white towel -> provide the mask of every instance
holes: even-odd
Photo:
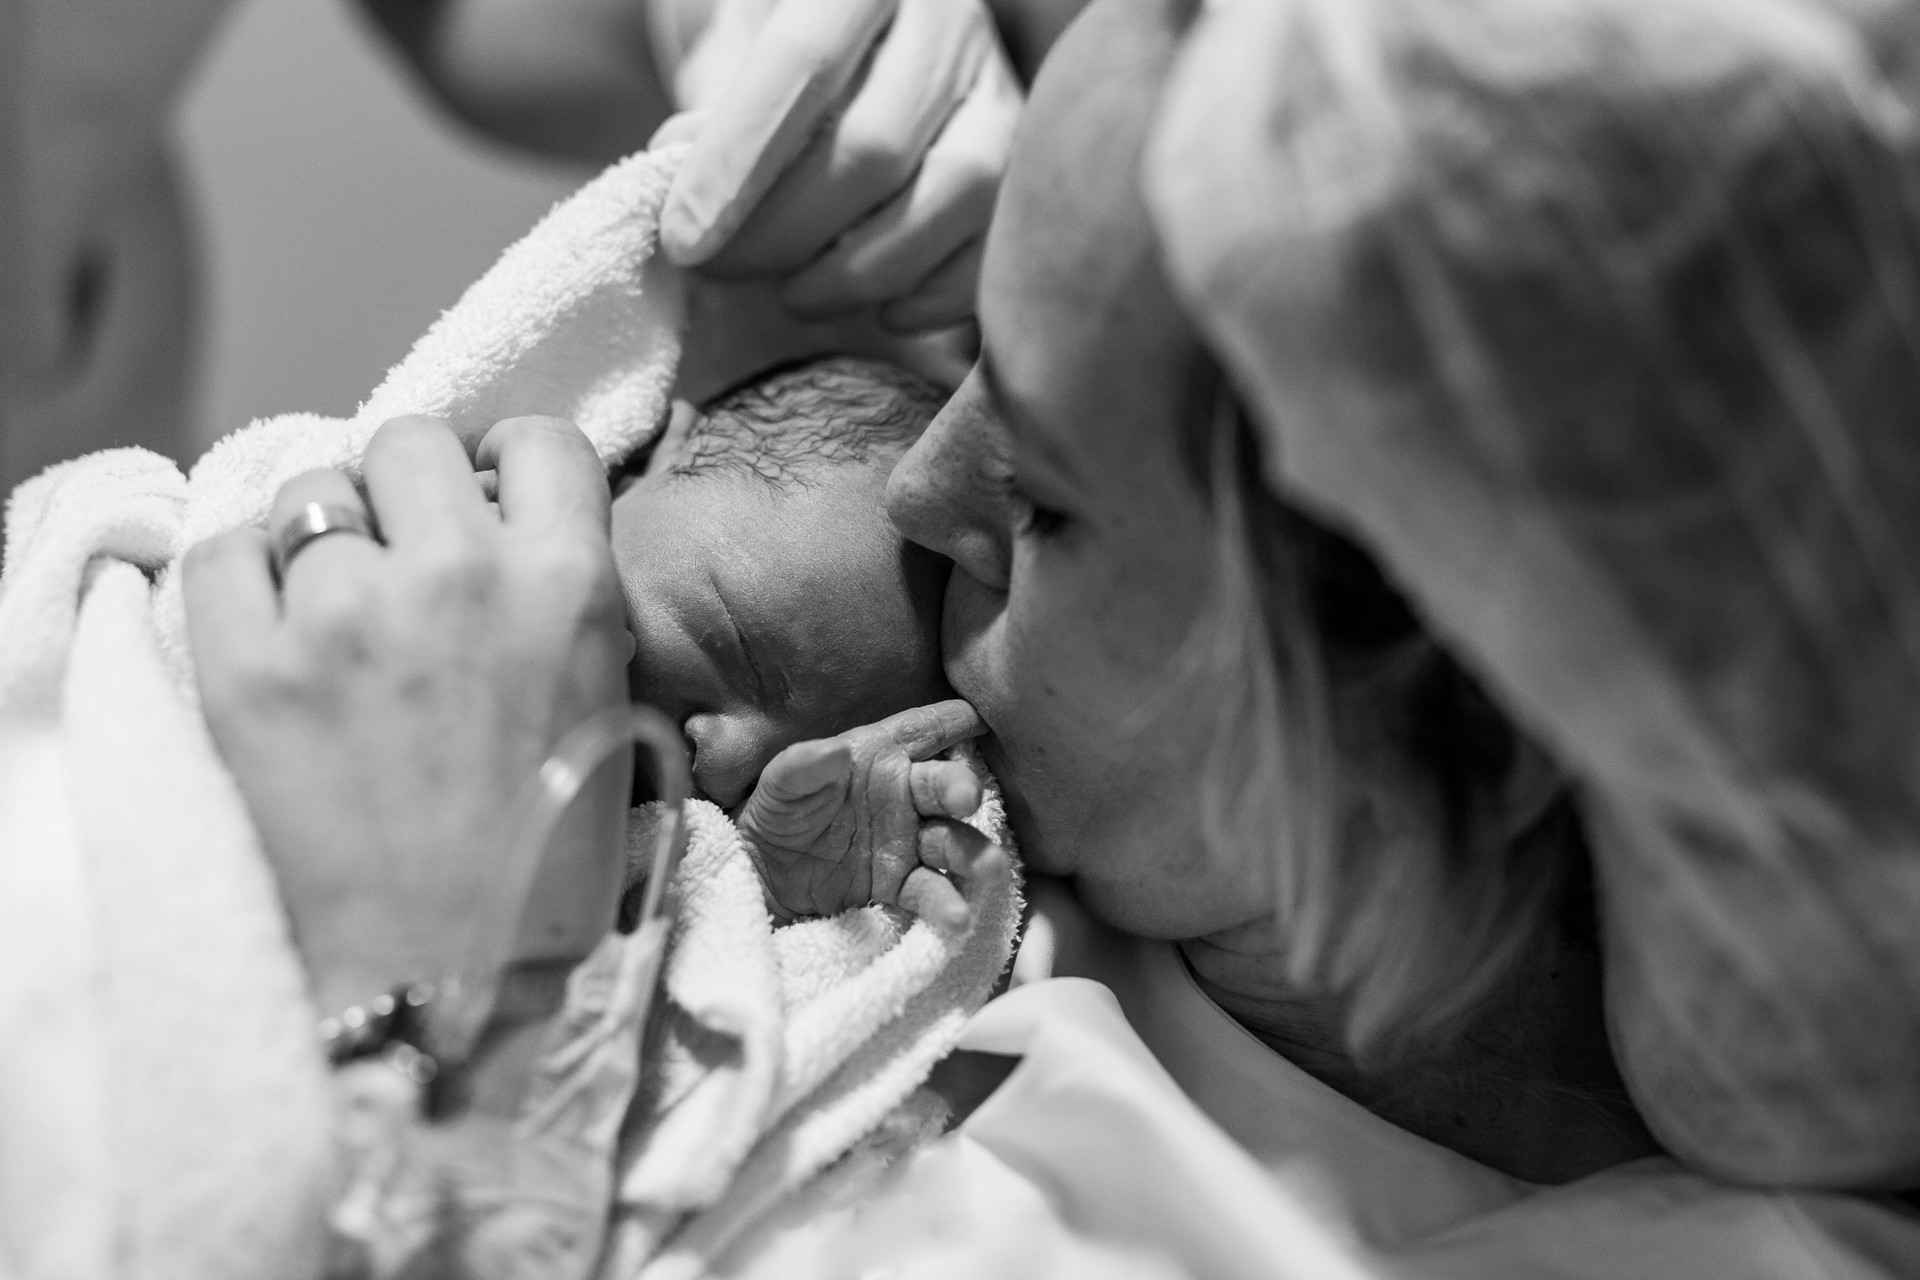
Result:
[[[186,545],[216,532],[264,521],[277,486],[310,467],[356,469],[368,438],[388,416],[438,413],[470,440],[501,417],[539,411],[573,418],[607,461],[625,456],[663,425],[679,351],[680,279],[653,257],[655,217],[677,154],[625,160],[558,207],[444,315],[350,421],[295,415],[259,422],[220,442],[185,478],[167,458],[119,449],[58,466],[17,489],[9,504],[0,606],[0,1140],[0,1264],[7,1278],[313,1276],[332,1166],[331,1096],[312,1036],[315,1014],[255,832],[197,712],[176,565]],[[724,816],[706,809],[675,898],[677,939],[667,989],[684,1026],[668,1043],[690,1054],[699,1035],[738,1054],[727,1072],[657,1059],[681,1093],[651,1092],[625,1147],[615,1255],[654,1261],[650,1276],[693,1275],[788,1191],[828,1168],[876,1162],[937,1126],[941,1112],[918,1087],[1005,964],[1019,907],[1013,878],[975,889],[981,922],[960,947],[873,910],[772,931],[752,872]]]
[[[677,156],[639,156],[617,165],[557,208],[442,317],[350,422],[298,415],[251,425],[216,446],[185,479],[170,460],[136,449],[112,450],[58,466],[18,488],[8,504],[5,573],[0,592],[0,1134],[0,1266],[13,1278],[312,1276],[331,1164],[331,1096],[313,1037],[315,1012],[247,812],[196,711],[177,576],[178,555],[193,539],[265,519],[275,489],[287,477],[318,465],[355,470],[366,441],[384,418],[406,412],[440,413],[471,439],[501,416],[537,411],[573,417],[607,459],[623,456],[663,423],[678,353],[681,304],[678,277],[653,257],[655,215]]]
[[[690,806],[689,847],[671,890],[675,924],[662,1004],[646,1051],[647,1069],[624,1142],[616,1222],[601,1280],[686,1280],[704,1274],[788,1196],[833,1166],[841,1178],[858,1178],[939,1131],[945,1104],[921,1087],[1008,965],[1021,910],[1017,871],[967,884],[972,923],[964,936],[950,937],[891,908],[868,906],[775,929],[767,913],[761,880],[731,822],[716,807],[697,801]],[[986,797],[971,825],[1011,849],[998,788],[986,778]],[[650,815],[640,811],[630,847],[647,850]]]
[[[331,466],[357,478],[366,443],[382,423],[395,416],[418,413],[442,416],[470,443],[503,418],[529,413],[568,417],[586,434],[605,463],[623,458],[663,428],[679,356],[684,303],[681,275],[654,253],[657,211],[683,147],[660,153],[643,153],[620,162],[558,206],[441,317],[348,422],[295,413],[254,424],[217,443],[192,469],[182,533],[184,545],[238,526],[263,524],[280,483],[306,470]],[[182,682],[188,678],[183,609],[176,574],[168,573],[158,594],[162,641]]]
[[[162,668],[145,576],[175,553],[185,484],[167,459],[130,449],[62,466],[21,488],[12,509],[10,572],[0,596],[0,975],[0,1254],[12,1276],[90,1279],[134,1272],[163,1278],[313,1275],[330,1149],[326,1080],[314,1044],[305,977],[289,945],[276,895],[244,807],[193,706],[178,695]]]

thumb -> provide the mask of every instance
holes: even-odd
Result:
[[[851,750],[838,738],[797,743],[781,752],[765,769],[737,818],[737,827],[750,846],[770,856],[788,857],[809,851],[839,814],[851,775]]]
[[[753,795],[779,801],[790,801],[808,798],[821,791],[842,786],[851,775],[852,755],[850,745],[840,737],[799,742],[785,748],[765,767]]]

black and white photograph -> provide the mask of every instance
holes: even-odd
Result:
[[[1920,1280],[1920,0],[0,0],[0,1280]]]

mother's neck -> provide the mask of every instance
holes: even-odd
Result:
[[[1180,944],[1201,988],[1229,1014],[1290,1061],[1384,1119],[1513,1176],[1536,1183],[1561,1183],[1618,1163],[1660,1153],[1626,1095],[1607,1042],[1603,1020],[1600,957],[1557,924],[1545,928],[1515,966],[1515,972],[1442,1043],[1416,1048],[1380,1064],[1359,1061],[1345,1048],[1343,1001],[1304,994],[1286,980],[1266,923]]]

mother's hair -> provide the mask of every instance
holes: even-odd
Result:
[[[1771,1181],[1898,1182],[1920,1175],[1920,930],[1920,453],[1911,427],[1920,398],[1920,130],[1907,103],[1915,6],[1878,0],[1304,0],[1265,5],[1227,0],[1170,93],[1149,185],[1175,279],[1254,407],[1267,473],[1377,548],[1438,628],[1583,778],[1606,920],[1610,1026],[1636,1099],[1673,1148],[1731,1176]],[[1355,1031],[1406,1023],[1445,974],[1485,991],[1512,956],[1488,903],[1520,930],[1547,900],[1535,850],[1499,839],[1500,770],[1482,768],[1462,795],[1484,797],[1448,840],[1361,853],[1341,839],[1288,848],[1282,863],[1318,863],[1290,904],[1300,965],[1359,991]],[[1338,743],[1353,700],[1406,759],[1425,722],[1452,738],[1427,758],[1499,759],[1468,747],[1482,717],[1436,721],[1413,713],[1434,677],[1379,655],[1356,665],[1326,610],[1325,536],[1280,510],[1224,540],[1265,631],[1240,645],[1260,673],[1265,731],[1294,744],[1320,717]],[[1382,957],[1343,956],[1338,920],[1372,912]]]
[[[1367,551],[1267,489],[1259,475],[1255,432],[1233,392],[1222,381],[1212,411],[1189,416],[1190,463],[1214,513],[1218,589],[1211,614],[1198,623],[1185,655],[1192,672],[1248,694],[1227,706],[1204,770],[1209,846],[1219,855],[1257,862],[1269,872],[1290,980],[1343,999],[1348,1047],[1363,1059],[1380,1060],[1446,1034],[1504,979],[1572,887],[1576,941],[1591,941],[1591,919],[1581,915],[1586,874],[1577,822],[1563,777],[1425,628]]]

